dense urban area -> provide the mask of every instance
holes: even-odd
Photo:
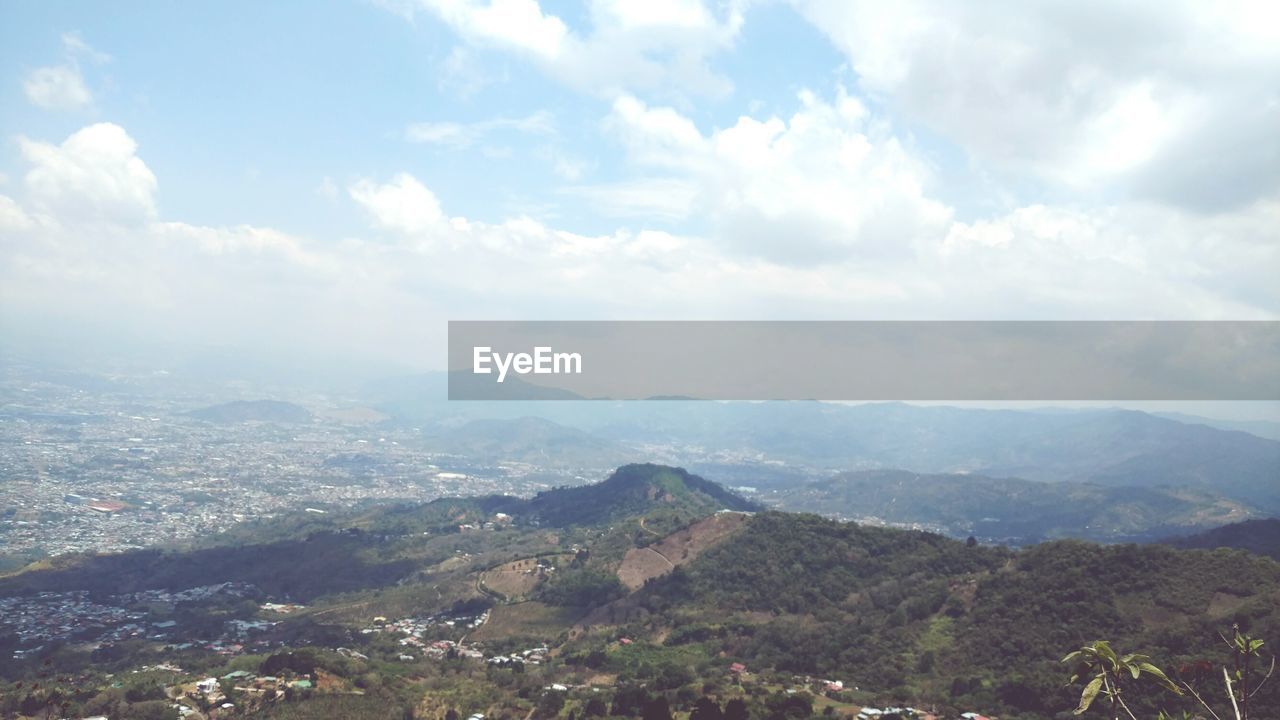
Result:
[[[242,523],[298,511],[320,513],[372,503],[419,502],[452,495],[510,494],[523,495],[584,479],[562,471],[554,475],[525,463],[476,464],[466,457],[424,450],[421,429],[379,423],[386,417],[367,409],[316,416],[301,424],[210,421],[188,414],[205,406],[197,396],[176,400],[107,394],[10,374],[3,376],[0,393],[12,400],[0,415],[0,474],[5,480],[0,499],[0,547],[6,555],[31,558],[86,551],[107,552],[200,540]]]

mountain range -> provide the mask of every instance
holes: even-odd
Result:
[[[469,418],[508,423],[534,416],[633,448],[662,448],[664,461],[708,469],[725,458],[828,472],[902,468],[924,474],[967,473],[1050,482],[1081,482],[1116,487],[1165,487],[1194,489],[1256,507],[1263,513],[1280,513],[1280,441],[1233,429],[1223,429],[1187,418],[1172,419],[1132,410],[999,410],[892,403],[845,404],[816,402],[716,402],[672,400],[624,403],[604,401],[519,402],[443,402],[443,378],[430,375],[385,382],[367,390],[367,402],[401,422],[452,427]],[[757,466],[758,483],[769,482],[769,464]],[[601,463],[618,457],[613,449],[596,455]]]
[[[813,512],[836,517],[929,527],[958,538],[972,535],[989,540],[1028,544],[1045,540],[1075,537],[1107,542],[1150,541],[1170,535],[1185,534],[1238,521],[1253,514],[1251,507],[1201,490],[1158,487],[1111,486],[1094,483],[1064,482],[1052,483],[970,474],[922,474],[897,470],[876,470],[845,473],[761,494],[770,505],[787,510]]]

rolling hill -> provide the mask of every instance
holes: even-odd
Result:
[[[223,424],[253,422],[292,424],[309,423],[312,419],[312,413],[299,405],[287,402],[272,400],[256,400],[252,401],[234,401],[211,406],[191,411],[186,414],[191,417],[209,422]]]
[[[1199,490],[1162,488],[1114,487],[1090,483],[1065,482],[1053,483],[970,474],[921,474],[896,470],[874,470],[845,473],[774,491],[763,496],[773,506],[787,510],[813,512],[829,516],[928,527],[958,537],[972,536],[1027,545],[1044,540],[1070,537],[1109,542],[1151,541],[1175,534],[1186,534],[1249,517],[1256,512],[1246,505]]]
[[[1113,409],[1068,410],[1064,409],[999,410],[892,403],[845,404],[814,402],[733,403],[667,400],[660,402],[444,402],[443,380],[426,377],[379,384],[369,390],[370,401],[402,422],[418,423],[536,416],[629,446],[665,447],[671,460],[685,465],[706,463],[710,456],[746,457],[823,471],[906,468],[923,474],[968,473],[1042,481],[1072,481],[1114,486],[1191,488],[1215,494],[1271,512],[1280,512],[1280,441],[1183,417],[1173,419],[1136,411]]]
[[[1228,548],[1239,549],[1280,560],[1280,518],[1263,518],[1243,521],[1226,525],[1189,536],[1167,539],[1165,544],[1184,549],[1205,549]]]
[[[720,485],[679,469],[650,464],[623,466],[601,483],[577,487],[561,488],[539,494],[528,502],[524,511],[542,524],[551,526],[600,525],[613,523],[623,519],[659,513],[688,521],[709,515],[719,510],[752,511],[761,509],[758,505],[730,492]]]
[[[1156,545],[1101,546],[1075,541],[1053,542],[1015,552],[966,544],[925,533],[863,527],[802,515],[770,512],[756,516],[732,538],[625,599],[614,602],[613,614],[631,634],[663,637],[665,648],[704,647],[753,667],[827,678],[835,677],[860,687],[876,687],[903,701],[929,696],[1018,718],[1050,718],[1073,706],[1071,691],[1063,689],[1062,651],[1099,638],[1109,638],[1119,647],[1147,652],[1169,667],[1220,654],[1217,633],[1237,622],[1262,638],[1280,634],[1280,563],[1235,551],[1180,551]],[[1280,693],[1270,688],[1254,708],[1280,708]],[[1153,698],[1142,697],[1139,717],[1154,716]]]

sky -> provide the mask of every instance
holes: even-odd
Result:
[[[0,1],[0,337],[7,343],[61,343],[64,347],[182,346],[307,359],[340,358],[412,369],[443,368],[446,320],[462,319],[1279,319],[1280,278],[1280,6],[1273,2],[864,2],[860,0],[385,0],[377,2],[35,3]]]

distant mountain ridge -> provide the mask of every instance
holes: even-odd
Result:
[[[639,459],[640,453],[622,443],[601,437],[539,417],[522,417],[511,419],[477,419],[447,430],[427,440],[427,446],[438,452],[467,457],[471,459],[529,463],[542,466],[614,468],[628,461]]]
[[[1244,550],[1280,561],[1280,518],[1253,519],[1227,525],[1186,537],[1166,539],[1163,543],[1182,549],[1213,549],[1224,547]]]
[[[1187,424],[1197,424],[1224,430],[1245,432],[1260,437],[1273,440],[1280,440],[1280,422],[1265,420],[1226,420],[1176,412],[1156,412],[1151,414],[1155,416]]]
[[[222,424],[249,422],[266,422],[288,424],[309,423],[313,417],[310,411],[293,403],[274,400],[255,400],[251,401],[233,401],[190,411],[187,415],[205,421]]]
[[[1251,507],[1198,490],[1159,488],[1118,487],[1072,482],[1051,483],[971,474],[922,474],[898,470],[876,470],[845,473],[768,494],[769,502],[784,510],[813,512],[853,519],[874,517],[890,523],[917,524],[937,528],[953,536],[971,534],[984,538],[1028,544],[1049,539],[1072,537],[1110,542],[1151,541],[1171,535],[1190,532],[1250,517],[1255,512]]]
[[[732,457],[750,457],[824,471],[906,468],[925,474],[966,472],[994,477],[1018,477],[1030,480],[1087,482],[1111,486],[1191,488],[1220,495],[1271,512],[1280,512],[1280,442],[1237,430],[1218,429],[1198,420],[1185,422],[1130,410],[1001,410],[891,403],[847,404],[816,402],[743,403],[667,400],[660,402],[558,402],[444,403],[442,392],[434,396],[419,382],[397,395],[394,383],[378,386],[371,401],[403,422],[439,422],[461,418],[515,418],[533,415],[623,444],[672,449],[663,459],[686,466],[702,461],[708,451]]]

